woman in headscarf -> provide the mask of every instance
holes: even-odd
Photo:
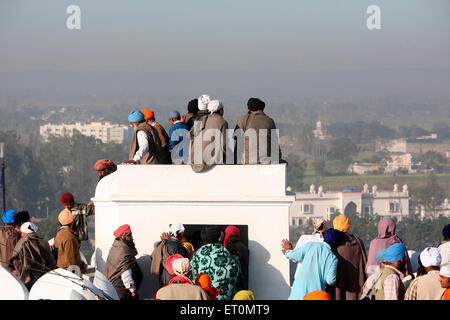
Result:
[[[385,217],[379,221],[378,226],[378,236],[372,240],[370,244],[368,256],[367,263],[365,271],[368,277],[375,271],[377,264],[375,259],[375,255],[379,250],[387,248],[396,243],[404,243],[396,234],[396,225],[394,220],[388,217]],[[410,261],[407,254],[407,270],[404,276],[412,274],[412,269]]]
[[[191,265],[192,267],[190,279],[195,280],[198,274],[203,272],[209,275],[213,286],[220,290],[220,294],[217,296],[217,300],[231,300],[236,292],[236,286],[241,268],[237,257],[230,254],[226,248],[219,242],[220,230],[214,226],[205,226],[201,231],[201,238],[205,244],[196,251],[195,252],[191,261]]]

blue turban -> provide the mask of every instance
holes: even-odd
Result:
[[[7,211],[3,213],[2,219],[4,223],[9,224],[13,224],[14,222],[14,218],[16,214],[16,211],[14,210],[7,210]]]
[[[449,224],[445,226],[442,231],[443,237],[447,239],[450,238],[450,224]]]
[[[334,244],[334,243],[338,242],[341,237],[343,233],[337,229],[331,228],[329,229],[328,229],[323,233],[323,237],[326,242],[330,244]]]
[[[376,252],[375,256],[375,260],[377,264],[380,264],[383,260],[383,255],[386,250],[386,248],[385,248],[383,249],[382,249]]]
[[[395,262],[400,260],[405,256],[406,248],[404,244],[400,243],[396,243],[387,248],[382,256],[383,260],[387,262]]]
[[[140,111],[131,111],[128,115],[128,121],[131,122],[141,122],[145,120],[145,118],[144,114]]]
[[[168,119],[170,119],[174,118],[179,119],[180,117],[180,113],[178,111],[174,110],[170,111],[170,112],[168,116]]]

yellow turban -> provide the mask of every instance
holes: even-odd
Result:
[[[233,300],[255,300],[255,297],[252,291],[250,290],[242,290],[238,292],[237,292],[233,298]]]
[[[183,246],[187,249],[188,253],[188,258],[191,259],[193,255],[194,251],[194,248],[192,244],[188,242],[182,242]]]
[[[303,297],[303,300],[331,300],[330,296],[327,292],[323,291],[312,291]]]
[[[333,225],[334,229],[338,230],[342,232],[348,232],[351,226],[350,220],[343,214],[338,215],[333,221]]]
[[[64,225],[69,225],[70,223],[74,221],[73,217],[70,210],[66,208],[65,209],[61,211],[58,217],[58,221],[59,221],[61,225],[66,226]]]

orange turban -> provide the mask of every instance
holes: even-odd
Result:
[[[331,300],[330,296],[327,292],[323,291],[312,291],[303,297],[303,300]]]
[[[351,223],[349,219],[343,214],[338,215],[333,221],[333,225],[334,229],[338,230],[342,232],[348,232],[351,226]]]
[[[59,221],[61,225],[66,226],[64,225],[68,225],[74,221],[73,217],[70,210],[66,208],[60,212],[60,213],[58,217],[58,221]]]
[[[443,300],[450,300],[450,287],[448,290],[447,288],[444,292]]]
[[[154,118],[154,112],[146,109],[142,109],[144,110],[140,110],[144,115],[145,120],[152,118]]]

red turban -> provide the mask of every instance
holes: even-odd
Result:
[[[74,203],[74,198],[72,194],[70,193],[64,193],[61,197],[60,199],[63,204],[64,205],[68,205]]]
[[[240,235],[240,231],[237,227],[233,226],[228,226],[225,230],[225,235],[223,245],[226,247],[228,240],[228,239],[230,236],[234,236],[239,237]]]
[[[172,264],[174,260],[179,259],[183,259],[184,257],[180,254],[176,254],[169,256],[166,261],[165,266],[166,269],[169,274],[173,276],[175,275],[175,273],[172,267]]]
[[[94,168],[97,171],[108,169],[112,170],[116,170],[117,168],[117,167],[111,160],[107,159],[100,159],[95,163]]]
[[[129,225],[128,224],[124,224],[116,229],[113,234],[116,238],[120,237],[123,233],[130,233],[131,231],[131,229]]]

